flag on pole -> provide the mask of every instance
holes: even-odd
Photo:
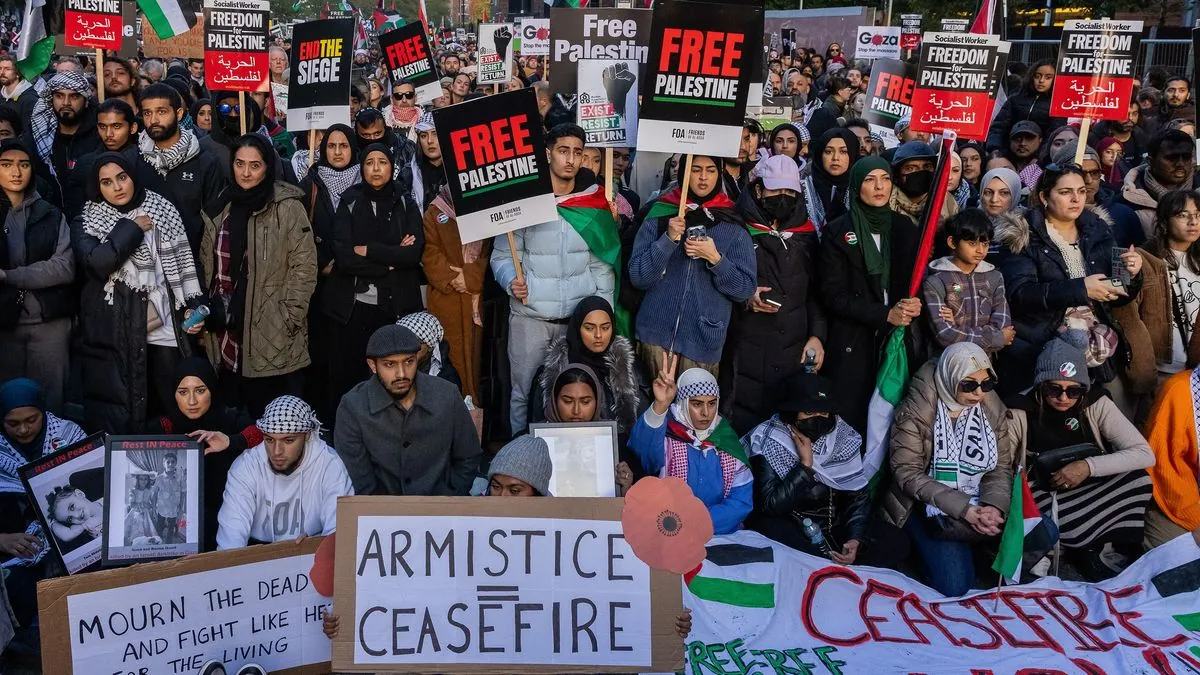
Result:
[[[46,0],[26,0],[19,33],[16,37],[16,47],[17,67],[25,80],[34,81],[49,65],[55,45],[55,35],[62,30],[62,12],[47,4]]]
[[[876,386],[869,404],[867,423],[867,437],[864,456],[864,473],[871,477],[874,486],[887,451],[887,444],[895,408],[900,404],[908,385],[910,374],[905,343],[906,327],[902,326],[893,329],[886,342],[880,367],[877,373]],[[950,156],[957,136],[952,132],[944,132],[932,188],[920,220],[922,237],[911,279],[907,297],[914,297],[920,289],[932,250],[939,219],[946,197],[949,176]]]
[[[1020,578],[1023,555],[1027,540],[1034,539],[1031,550],[1041,550],[1053,544],[1052,538],[1030,490],[1025,474],[1024,467],[1020,467],[1014,476],[1010,506],[1002,534],[998,553],[991,568],[1000,574],[1003,579],[1013,584],[1020,583]]]
[[[992,34],[999,35],[1003,41],[1005,31],[1004,0],[983,0],[969,30],[970,33],[989,35]],[[1008,99],[1002,84],[998,89],[997,95],[990,112],[990,119],[994,120]]]
[[[158,37],[163,40],[169,39],[187,32],[197,24],[197,13],[202,9],[200,3],[194,0],[137,0],[137,4]]]
[[[378,0],[373,16],[373,22],[376,34],[378,35],[405,25],[405,22],[401,15],[395,11],[395,4],[393,0],[391,10],[385,9],[385,0]]]
[[[613,292],[614,299],[619,298],[620,270],[620,241],[617,235],[616,222],[613,216],[603,187],[597,184],[581,192],[560,199],[557,204],[559,215],[573,227],[596,257],[613,267],[618,285]],[[628,337],[632,336],[632,322],[628,311],[618,302],[613,303],[617,333]]]
[[[423,26],[425,33],[428,34],[430,30],[425,0],[418,0],[418,17]]]

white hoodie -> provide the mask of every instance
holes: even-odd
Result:
[[[311,432],[299,467],[289,475],[282,475],[271,468],[264,442],[246,451],[235,460],[229,472],[218,519],[217,548],[223,550],[245,547],[251,539],[264,542],[284,541],[297,538],[301,533],[311,536],[331,534],[336,528],[336,501],[338,496],[354,495],[352,484],[342,461],[333,449]]]

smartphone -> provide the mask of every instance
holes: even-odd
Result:
[[[686,238],[690,240],[703,239],[708,238],[705,227],[701,225],[691,226],[686,229],[685,234]]]
[[[768,298],[761,298],[764,303],[780,308],[783,307],[781,303],[775,300]]]

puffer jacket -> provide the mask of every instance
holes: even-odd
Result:
[[[990,125],[986,140],[986,147],[990,150],[1006,151],[1008,147],[1010,130],[1016,123],[1027,120],[1034,122],[1041,128],[1041,138],[1047,138],[1051,131],[1067,123],[1065,118],[1050,117],[1050,107],[1051,93],[1038,94],[1023,88],[1021,91],[1009,97]]]
[[[929,473],[933,455],[932,437],[938,399],[935,383],[937,361],[930,361],[920,368],[910,382],[908,392],[896,412],[890,438],[890,455],[891,481],[881,499],[882,512],[887,521],[902,528],[914,508],[920,504],[930,504],[951,516],[962,520],[971,502],[965,493],[934,480]],[[1005,515],[1008,511],[1018,450],[1024,446],[1024,439],[1019,437],[1013,414],[995,392],[989,392],[980,404],[996,437],[998,454],[996,468],[984,475],[979,486],[979,501],[982,505],[993,506]]]
[[[610,347],[604,355],[605,370],[596,374],[601,378],[607,410],[602,412],[601,419],[618,421],[620,433],[629,433],[636,422],[637,416],[653,399],[647,383],[650,378],[641,361],[637,359],[633,345],[627,337],[614,336]],[[528,420],[532,423],[545,422],[545,408],[549,406],[554,382],[570,363],[568,344],[564,336],[551,341],[547,349],[545,361],[535,373],[528,398]]]
[[[1112,317],[1111,308],[1131,303],[1140,293],[1143,275],[1134,276],[1127,289],[1128,295],[1109,303],[1092,302],[1088,297],[1084,278],[1070,278],[1063,257],[1049,237],[1043,211],[1039,208],[1027,211],[1024,217],[1010,214],[997,220],[995,238],[999,244],[996,263],[1004,277],[1016,337],[1013,343],[1001,352],[998,359],[999,385],[1006,395],[1031,387],[1036,360],[1046,342],[1055,336],[1068,308],[1091,305],[1098,320],[1120,332],[1120,327]],[[1094,208],[1088,207],[1078,219],[1079,245],[1083,255],[1087,275],[1111,273],[1111,251],[1115,244],[1110,226]],[[1098,383],[1108,382],[1128,361],[1128,345],[1122,337],[1116,354],[1106,363],[1091,369],[1092,380]]]
[[[567,319],[581,299],[597,294],[612,304],[616,280],[613,268],[593,254],[584,240],[567,221],[561,218],[514,231],[516,253],[521,262],[529,293],[528,304],[511,297],[510,305],[514,314],[550,321]],[[495,239],[490,264],[497,283],[507,291],[516,275],[507,237],[502,234]]]
[[[316,286],[317,260],[315,243],[302,199],[304,194],[298,187],[277,181],[273,198],[264,209],[250,215],[248,226],[253,234],[247,238],[248,280],[249,287],[246,292],[246,315],[242,323],[242,376],[255,378],[288,374],[309,365],[307,312]],[[206,209],[203,215],[205,224],[200,257],[202,282],[209,283],[213,280],[216,263],[215,245],[218,231],[230,211],[228,200],[222,200]],[[219,345],[213,333],[208,333],[207,354],[214,364],[219,363]]]

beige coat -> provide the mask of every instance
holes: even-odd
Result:
[[[316,249],[311,226],[301,199],[304,195],[300,188],[277,181],[273,200],[263,209],[251,215],[248,225],[252,234],[247,238],[248,284],[241,342],[243,375],[247,377],[266,377],[288,374],[309,365],[307,316],[310,302],[316,286]],[[215,245],[219,228],[230,212],[228,204],[218,215],[203,212],[204,229],[199,256],[203,283],[211,283],[215,268]],[[207,334],[207,355],[214,364],[219,364],[219,346],[215,334]]]
[[[1155,464],[1155,457],[1147,441],[1133,423],[1129,421],[1108,396],[1101,396],[1084,409],[1083,416],[1095,443],[1105,454],[1086,459],[1092,477],[1105,477],[1151,467]],[[1019,456],[1023,465],[1028,441],[1028,420],[1026,411],[1013,409],[1012,413],[1016,437],[1020,439]]]

